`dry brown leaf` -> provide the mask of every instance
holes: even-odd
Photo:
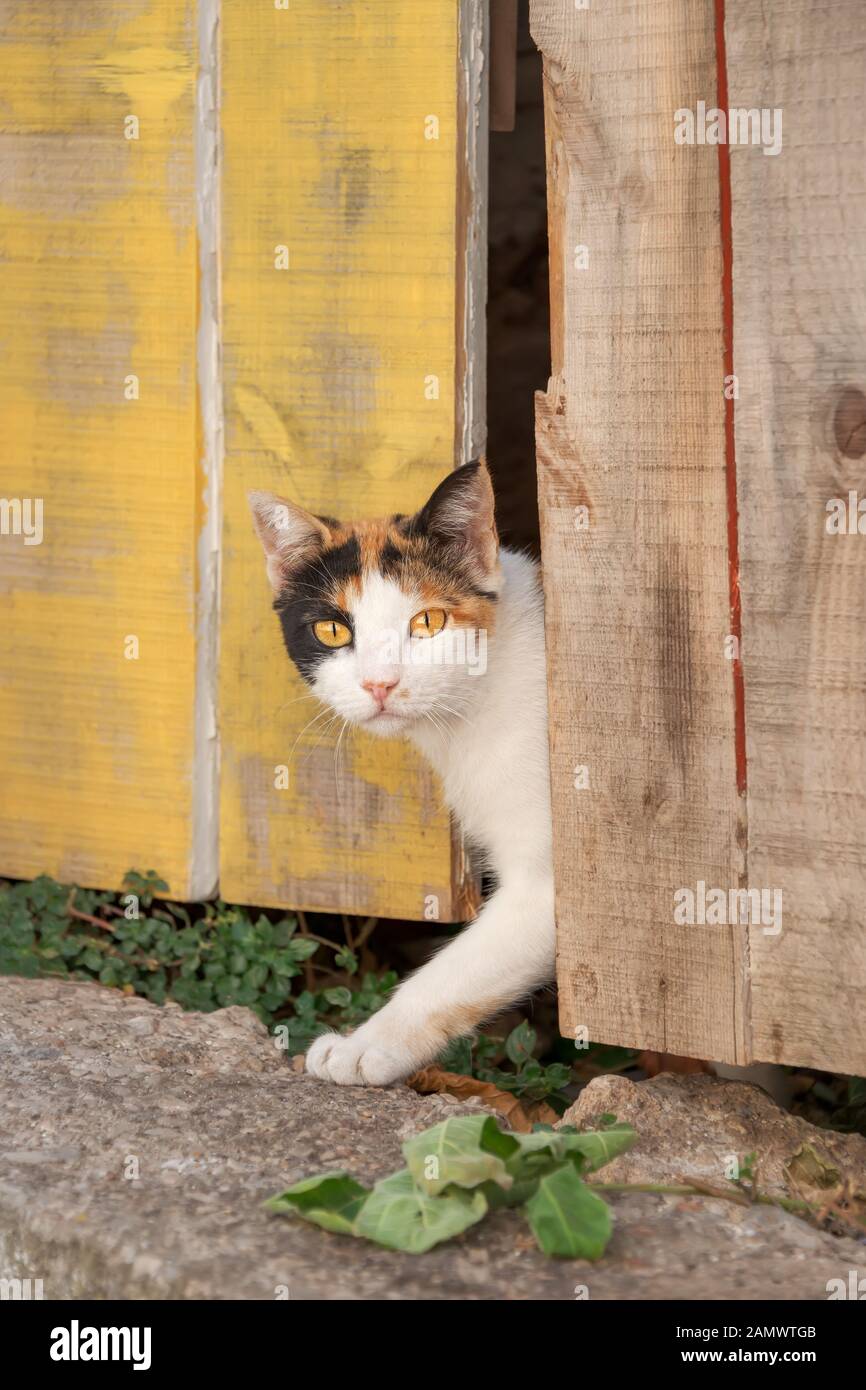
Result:
[[[513,1130],[519,1133],[529,1133],[534,1123],[555,1123],[559,1118],[558,1114],[543,1101],[523,1102],[517,1097],[501,1090],[492,1083],[481,1081],[465,1075],[444,1071],[440,1066],[435,1065],[420,1070],[407,1079],[406,1085],[420,1094],[449,1094],[460,1100],[479,1099],[506,1119]]]

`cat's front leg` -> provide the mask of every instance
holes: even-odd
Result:
[[[464,1034],[552,978],[554,970],[554,916],[552,883],[547,876],[526,876],[503,883],[470,926],[398,989],[391,1001],[348,1037],[330,1033],[315,1040],[306,1056],[306,1069],[316,1077],[347,1085],[389,1085],[435,1060],[450,1039]]]

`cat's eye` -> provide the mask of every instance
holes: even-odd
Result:
[[[447,620],[447,615],[443,609],[428,609],[417,614],[411,619],[409,627],[411,635],[417,637],[431,637],[443,630]]]
[[[350,628],[341,622],[331,619],[318,621],[313,624],[313,632],[319,642],[329,648],[339,648],[349,645],[352,639],[352,634]]]

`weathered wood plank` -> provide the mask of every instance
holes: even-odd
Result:
[[[3,790],[0,873],[25,877],[45,872],[92,886],[117,886],[128,868],[157,869],[181,897],[206,893],[215,884],[215,838],[197,830],[194,781],[207,781],[200,757],[213,761],[212,742],[193,740],[197,690],[197,627],[203,620],[195,550],[205,519],[196,391],[197,260],[194,143],[197,34],[193,0],[144,0],[77,6],[36,0],[3,8],[3,112],[0,133],[0,417],[3,421],[3,498],[42,500],[44,534],[41,544],[27,545],[21,535],[0,534],[0,780]]]
[[[483,443],[483,295],[477,272],[483,257],[483,182],[468,173],[466,150],[484,147],[484,4],[478,0],[429,7],[421,17],[414,0],[350,0],[337,6],[295,0],[289,8],[229,6],[223,10],[222,71],[224,178],[223,312],[225,387],[225,510],[221,652],[221,882],[224,895],[241,901],[446,920],[465,915],[469,880],[432,775],[409,750],[347,733],[335,766],[336,733],[308,723],[317,711],[284,655],[245,498],[248,488],[276,490],[328,515],[385,513],[419,506],[441,475]]]
[[[725,7],[730,106],[782,111],[782,152],[768,156],[752,146],[732,145],[735,365],[740,390],[735,409],[744,640],[743,652],[748,770],[748,882],[782,893],[782,931],[775,935],[756,925],[750,932],[752,1019],[756,1057],[863,1074],[866,1070],[866,616],[866,535],[828,533],[827,501],[866,493],[866,140],[861,116],[866,80],[866,12],[860,0],[832,0],[818,7],[805,0],[740,0]]]
[[[719,173],[716,150],[674,144],[674,112],[716,93],[713,0],[616,0],[584,10],[567,0],[532,0],[531,31],[544,56],[551,270],[553,377],[537,404],[537,439],[548,646],[558,928],[558,968],[563,1032],[584,1026],[595,1040],[732,1061],[748,1059],[743,928],[676,924],[673,895],[681,888],[739,886],[741,817],[734,752],[734,689],[724,644],[731,624],[727,532],[722,265],[719,231]]]

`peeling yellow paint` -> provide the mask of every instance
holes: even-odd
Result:
[[[0,417],[4,421],[3,497],[43,499],[44,537],[40,546],[0,535],[0,873],[25,877],[44,871],[94,886],[115,886],[129,867],[157,869],[180,896],[194,891],[197,583],[206,584],[196,545],[206,523],[203,424],[195,391],[199,283],[195,175],[196,0],[0,1],[4,69],[0,167]],[[375,513],[418,506],[455,459],[458,0],[420,12],[415,0],[294,0],[289,10],[236,4],[222,6],[225,167],[222,278],[227,439],[220,719],[223,751],[222,892],[239,900],[423,917],[433,896],[444,921],[459,911],[449,819],[430,771],[407,751],[351,736],[343,742],[345,776],[333,775],[334,742],[303,726],[315,711],[283,653],[244,496],[247,487],[274,487],[328,513]],[[291,764],[290,791],[275,790],[274,767]],[[138,120],[138,139],[124,138],[130,116]],[[276,270],[285,246],[289,269]]]
[[[417,0],[347,0],[340,5],[294,0],[288,10],[230,5],[223,8],[224,267],[223,298],[226,440],[221,666],[221,887],[229,899],[423,918],[434,895],[443,921],[458,910],[452,867],[450,824],[431,774],[409,750],[348,734],[334,770],[335,733],[323,733],[324,719],[302,732],[317,711],[284,654],[244,493],[251,488],[272,488],[330,515],[374,514],[417,507],[455,461],[457,100],[458,4],[418,5]],[[289,765],[290,787],[275,788],[277,766]],[[424,138],[430,114],[438,116],[438,140]],[[275,268],[285,247],[289,269]]]
[[[0,142],[0,294],[0,416],[4,420],[3,497],[43,498],[44,540],[28,547],[20,536],[0,536],[0,784],[0,873],[25,877],[45,871],[86,884],[115,886],[129,867],[157,869],[180,895],[190,892],[195,664],[196,379],[195,354],[197,279],[194,187],[170,178],[179,150],[191,153],[194,133],[195,29],[193,0],[158,0],[110,7],[32,0],[24,7],[5,5],[3,133]],[[140,139],[124,139],[124,118],[132,112],[141,118]],[[126,399],[125,381],[137,376],[139,399]],[[130,635],[138,638],[138,660],[123,655]]]

